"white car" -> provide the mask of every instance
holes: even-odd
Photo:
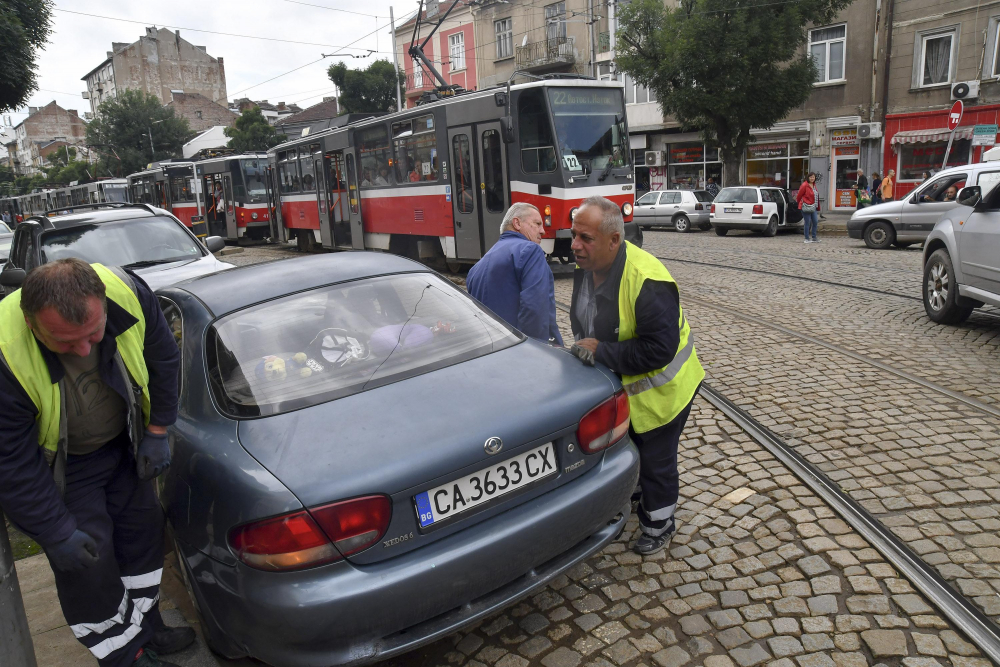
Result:
[[[796,227],[801,228],[802,218],[793,198],[783,188],[773,187],[740,186],[723,188],[716,197],[710,208],[710,221],[718,236],[725,236],[730,229],[740,229],[751,230],[767,236],[774,236],[779,229]]]

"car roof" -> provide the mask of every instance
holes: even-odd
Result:
[[[39,222],[43,229],[65,229],[83,225],[95,224],[132,219],[154,217],[158,213],[154,213],[154,209],[135,207],[123,207],[120,208],[94,209],[79,213],[71,213],[66,215],[44,216],[34,216],[30,219]]]
[[[198,298],[214,315],[219,316],[259,303],[327,285],[393,273],[430,272],[429,268],[422,264],[400,256],[374,251],[348,251],[329,253],[243,266],[183,281],[172,287],[187,292]]]

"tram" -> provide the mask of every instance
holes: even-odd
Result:
[[[578,78],[543,78],[538,81],[458,94],[396,113],[371,118],[283,143],[268,151],[270,185],[281,240],[296,239],[304,250],[317,243],[328,249],[380,249],[422,259],[443,258],[448,265],[475,262],[499,239],[502,217],[511,203],[528,202],[542,210],[545,230],[541,245],[548,255],[569,260],[572,216],[585,197],[600,195],[618,203],[627,222],[631,217],[635,193],[622,84]]]
[[[209,234],[219,236],[231,241],[260,241],[278,236],[276,230],[272,228],[267,181],[267,155],[263,153],[249,153],[204,159],[195,163],[196,178],[198,182],[198,203],[207,223]]]
[[[147,170],[130,174],[127,179],[132,202],[149,204],[169,211],[186,226],[191,227],[193,220],[200,214],[197,198],[197,182],[194,176],[194,166],[192,162],[156,162]]]
[[[86,184],[50,189],[24,195],[0,198],[0,213],[9,212],[12,221],[22,220],[31,215],[39,215],[51,210],[67,210],[78,205],[113,202],[128,202],[128,184],[126,179],[105,179]]]

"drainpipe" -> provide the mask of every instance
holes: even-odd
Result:
[[[887,10],[884,23],[886,34],[886,45],[885,64],[883,69],[882,96],[881,104],[880,121],[882,125],[883,137],[881,142],[882,150],[881,148],[880,158],[885,158],[884,148],[886,127],[886,117],[888,109],[889,93],[889,85],[893,31],[893,17],[895,0],[887,0]],[[882,169],[883,178],[889,165],[883,164]]]
[[[16,665],[26,667],[37,667],[33,646],[21,595],[5,521],[0,511],[0,665]]]

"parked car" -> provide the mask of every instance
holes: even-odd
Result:
[[[364,664],[409,651],[512,604],[611,542],[624,528],[638,471],[638,454],[628,435],[628,402],[617,377],[606,368],[585,366],[568,352],[522,336],[427,266],[389,253],[359,252],[319,255],[241,267],[158,290],[162,308],[179,335],[183,386],[178,420],[170,432],[174,461],[163,481],[161,500],[171,523],[181,568],[197,605],[211,648],[229,657],[249,655],[275,666]]]
[[[942,215],[957,207],[957,193],[967,185],[979,185],[983,192],[989,192],[1000,180],[1000,162],[986,162],[977,164],[951,168],[939,172],[901,199],[859,209],[852,214],[847,226],[849,237],[864,240],[868,247],[874,249],[886,249],[893,245],[902,248],[924,241]]]
[[[62,258],[77,257],[89,262],[134,269],[153,290],[192,277],[231,268],[231,264],[219,261],[213,254],[225,246],[221,237],[207,237],[205,245],[175,217],[165,210],[142,204],[99,204],[88,210],[65,215],[43,215],[30,217],[18,225],[13,235],[10,253],[0,275],[0,283],[4,296],[20,287],[27,272],[39,265]]]
[[[975,308],[988,304],[1000,307],[1000,188],[985,189],[980,185],[963,187],[956,198],[956,205],[944,214],[927,237],[924,245],[923,298],[926,313],[931,320],[945,324],[957,324],[966,320]]]
[[[633,219],[642,228],[649,228],[653,226],[669,226],[680,232],[690,232],[692,225],[702,229],[710,229],[709,209],[712,201],[711,194],[703,190],[665,190],[649,192],[636,201],[633,211]]]
[[[6,262],[13,238],[13,231],[4,222],[0,221],[0,262]]]
[[[802,227],[802,216],[793,197],[784,188],[772,187],[740,186],[723,188],[715,198],[710,207],[710,219],[717,235],[724,236],[732,229],[740,229],[751,230],[767,236],[775,236],[779,229]]]

